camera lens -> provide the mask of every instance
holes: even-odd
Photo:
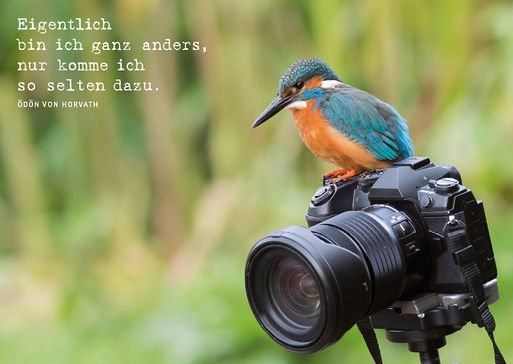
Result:
[[[261,325],[273,339],[285,345],[299,348],[312,345],[318,337],[322,331],[326,312],[320,277],[315,273],[319,270],[313,267],[308,258],[303,255],[308,252],[292,248],[290,244],[284,244],[270,239],[256,251],[252,260],[256,264],[251,264],[251,273],[246,271],[247,291],[254,313]],[[290,243],[292,242],[284,237],[283,241]]]
[[[262,328],[279,344],[292,351],[306,353],[318,351],[335,342],[360,319],[387,307],[399,297],[405,288],[410,286],[406,256],[407,246],[416,239],[417,234],[414,226],[406,214],[384,205],[375,205],[360,211],[348,211],[326,220],[310,228],[295,226],[284,228],[261,239],[251,250],[246,266],[246,290],[251,309]]]
[[[309,270],[301,263],[297,260],[289,257],[285,257],[278,260],[269,273],[269,281],[268,285],[271,302],[275,310],[282,316],[282,320],[288,320],[290,325],[296,325],[300,328],[313,326],[320,313],[320,302],[319,291],[315,280]]]

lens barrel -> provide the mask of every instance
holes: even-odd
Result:
[[[308,229],[300,226],[287,227],[266,236],[255,244],[248,256],[245,276],[247,297],[255,317],[264,330],[279,344],[292,351],[304,353],[311,353],[322,349],[334,343],[359,320],[390,305],[399,297],[407,283],[407,265],[404,251],[405,241],[415,240],[415,228],[407,215],[387,205],[372,205],[361,211],[347,211],[324,221]]]

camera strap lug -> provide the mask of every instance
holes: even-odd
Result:
[[[445,237],[448,246],[452,246],[455,252],[454,257],[455,261],[459,266],[464,276],[471,294],[469,302],[471,306],[474,322],[480,327],[484,327],[488,334],[493,345],[496,364],[505,364],[506,362],[495,341],[493,333],[495,329],[495,321],[486,301],[482,278],[480,271],[474,258],[475,254],[472,244],[469,244],[467,237],[467,230],[465,224],[461,221],[453,218],[446,225],[444,232]]]

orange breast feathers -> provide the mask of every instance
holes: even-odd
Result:
[[[330,125],[329,121],[325,120],[318,108],[312,108],[316,100],[308,100],[306,108],[293,110],[293,119],[301,137],[308,148],[318,157],[326,161],[348,170],[353,169],[358,173],[372,169],[389,167],[390,163],[378,160],[373,153],[369,151],[361,144],[352,140],[340,132]]]

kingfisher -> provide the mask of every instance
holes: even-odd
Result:
[[[384,169],[390,166],[393,162],[413,156],[413,146],[405,119],[391,106],[371,94],[342,82],[337,75],[322,59],[305,59],[293,63],[280,78],[277,96],[252,125],[254,129],[284,109],[292,110],[294,123],[307,147],[318,157],[341,168],[324,175],[324,179],[334,183],[373,169]]]

